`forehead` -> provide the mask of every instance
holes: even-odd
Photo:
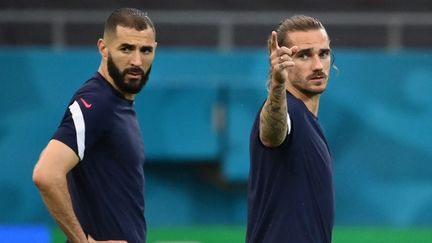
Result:
[[[318,49],[329,49],[330,41],[327,34],[325,30],[321,29],[317,29],[319,30],[299,31],[292,32],[288,33],[291,47],[293,46],[297,46],[301,49],[311,49],[309,48]]]
[[[147,29],[141,30],[140,31],[133,28],[130,28],[121,26],[117,26],[116,29],[116,33],[113,38],[112,40],[113,44],[119,45],[120,44],[142,45],[151,45],[155,43],[155,35],[152,29],[153,28],[148,27]]]

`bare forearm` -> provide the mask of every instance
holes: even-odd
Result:
[[[270,147],[275,147],[279,145],[283,142],[286,137],[287,131],[287,112],[286,91],[284,83],[279,83],[273,81],[271,85],[267,99],[260,113],[260,138],[263,144]]]
[[[45,204],[53,217],[67,236],[71,242],[87,242],[86,237],[78,220],[73,210],[70,195],[68,191],[67,184],[66,180],[58,180],[58,181],[50,183],[44,186],[39,187],[41,195]]]

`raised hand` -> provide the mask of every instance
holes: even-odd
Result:
[[[292,56],[298,51],[298,47],[296,46],[289,48],[285,46],[279,46],[277,39],[277,33],[273,30],[270,41],[270,60],[272,68],[272,76],[271,74],[273,80],[279,83],[283,83],[287,80],[288,76],[288,68],[293,67],[295,64],[292,59]]]

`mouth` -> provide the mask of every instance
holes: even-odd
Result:
[[[130,79],[140,79],[142,78],[142,74],[140,73],[127,73],[127,77]]]
[[[141,79],[143,76],[143,72],[140,70],[134,69],[136,70],[129,70],[126,74],[129,79]]]
[[[309,78],[309,80],[313,81],[314,82],[324,82],[326,79],[326,75],[322,74],[318,74],[320,75],[314,75]]]
[[[320,77],[314,77],[310,79],[311,81],[316,82],[322,82],[326,79],[322,76]]]

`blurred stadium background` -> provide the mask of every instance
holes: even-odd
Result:
[[[251,122],[266,94],[265,86],[268,63],[266,44],[267,36],[283,18],[292,14],[309,14],[321,19],[329,32],[339,71],[333,70],[329,87],[322,99],[319,116],[330,142],[334,158],[336,197],[336,224],[334,243],[349,243],[432,242],[432,99],[430,95],[432,88],[432,2],[424,0],[343,0],[267,1],[223,0],[142,1],[136,0],[59,1],[1,0],[0,5],[0,85],[1,89],[0,144],[1,163],[0,178],[0,242],[64,242],[64,237],[48,214],[31,179],[32,169],[40,153],[60,121],[70,96],[80,84],[96,71],[99,61],[95,41],[102,35],[103,21],[112,9],[127,6],[146,9],[157,27],[158,50],[149,84],[138,98],[136,104],[146,146],[146,215],[148,223],[148,242],[201,242],[205,243],[244,242],[246,215],[246,187],[248,172],[248,141]]]

